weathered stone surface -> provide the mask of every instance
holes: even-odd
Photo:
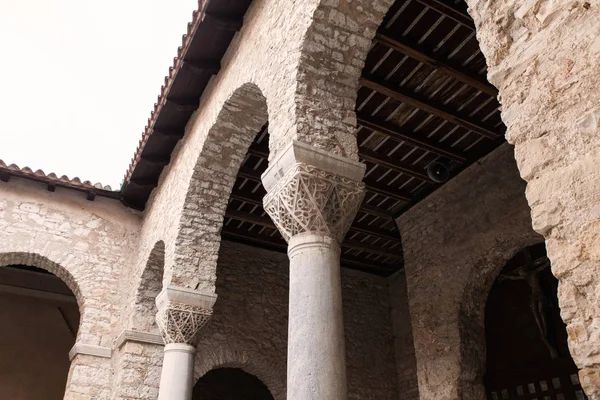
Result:
[[[288,260],[285,254],[276,253],[229,242],[223,242],[220,252],[216,291],[219,297],[215,305],[212,318],[200,333],[197,347],[196,374],[198,378],[210,370],[219,367],[241,368],[263,380],[276,400],[285,399],[286,387],[287,330],[288,298]],[[393,334],[391,329],[389,292],[386,279],[351,271],[344,271],[342,276],[344,317],[349,399],[398,399],[393,346]]]
[[[502,117],[508,129],[507,138],[515,147],[516,159],[522,176],[527,182],[527,198],[531,207],[534,228],[545,237],[554,275],[560,280],[559,299],[562,317],[568,326],[570,350],[576,363],[582,369],[581,380],[587,395],[594,399],[600,398],[600,387],[592,377],[597,375],[600,356],[598,321],[600,317],[597,283],[600,276],[598,238],[600,234],[600,209],[598,205],[600,182],[598,107],[600,103],[600,75],[597,67],[600,63],[600,39],[598,33],[598,21],[600,17],[600,2],[596,0],[582,1],[555,0],[551,1],[534,0],[526,2],[513,0],[485,1],[466,0],[477,26],[477,34],[488,63],[490,81],[498,87],[503,108]]]
[[[139,215],[128,210],[120,202],[98,198],[93,202],[87,201],[83,194],[58,189],[53,193],[46,191],[43,185],[17,179],[0,185],[0,266],[23,264],[45,269],[61,278],[77,297],[81,318],[76,340],[79,345],[110,349],[119,325],[120,308],[127,297],[122,282],[134,256],[141,222]],[[80,354],[72,360],[66,394],[66,399],[108,399],[110,394],[111,359],[102,357]]]
[[[409,302],[417,364],[420,398],[429,400],[472,399],[485,399],[485,394],[482,381],[485,364],[484,312],[488,293],[493,282],[504,265],[516,252],[523,248],[543,240],[531,227],[530,211],[524,196],[524,182],[519,178],[511,146],[503,145],[477,164],[470,167],[399,218],[398,223],[402,235]]]
[[[413,331],[408,301],[408,297],[406,277],[404,271],[400,271],[389,277],[391,310],[394,338],[395,358],[398,384],[399,400],[419,400],[419,395],[417,372],[417,366],[413,336]]]

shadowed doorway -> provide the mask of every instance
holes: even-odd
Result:
[[[193,400],[273,400],[273,397],[264,383],[256,377],[240,369],[234,368],[218,368],[210,371],[200,378],[194,387]]]
[[[566,327],[560,316],[557,294],[558,281],[551,273],[550,262],[546,255],[545,244],[542,243],[526,248],[515,255],[504,267],[494,283],[487,301],[485,318],[487,354],[485,382],[489,400],[520,399],[567,400],[582,400],[586,399],[578,379],[577,370],[568,350]]]
[[[75,342],[80,316],[75,296],[63,281],[56,276],[42,269],[20,265],[0,268],[0,319],[2,323],[0,329],[0,397],[4,399],[31,400],[59,400],[63,398],[70,365],[69,352]]]

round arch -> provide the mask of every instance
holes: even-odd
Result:
[[[460,339],[460,351],[461,365],[459,390],[464,397],[469,398],[469,393],[474,391],[484,397],[483,377],[485,373],[486,357],[485,312],[488,295],[494,282],[507,262],[516,254],[524,248],[541,243],[540,237],[535,234],[517,235],[497,244],[470,272],[466,279],[460,300],[459,314],[457,320]]]
[[[213,346],[196,357],[195,368],[195,382],[210,371],[215,369],[224,368],[237,368],[257,377],[269,390],[275,400],[284,400],[286,396],[286,387],[285,382],[280,379],[279,375],[273,366],[255,354],[251,355],[246,351],[234,349],[228,345],[224,345]]]
[[[159,333],[155,317],[157,311],[155,301],[162,288],[164,274],[165,254],[165,244],[162,240],[155,243],[147,258],[147,260],[140,277],[138,278],[131,316],[131,326],[138,330],[154,333]]]
[[[11,265],[25,265],[39,268],[48,271],[63,281],[75,296],[77,301],[78,306],[81,316],[83,313],[85,302],[85,297],[82,292],[79,285],[73,276],[65,266],[53,261],[46,257],[36,253],[18,252],[8,252],[6,253],[0,253],[0,267],[3,267]]]
[[[208,131],[201,149],[199,150],[197,160],[190,180],[187,186],[185,198],[181,213],[175,247],[174,259],[165,266],[165,282],[173,285],[212,292],[215,286],[217,261],[221,238],[221,230],[229,198],[239,170],[250,146],[260,129],[268,120],[267,101],[259,87],[252,83],[246,83],[234,90],[216,117],[216,121]]]
[[[81,333],[84,323],[84,296],[77,281],[66,267],[37,253],[17,252],[0,253],[0,267],[4,282],[22,291],[2,293],[1,299],[1,313],[3,322],[7,328],[1,333],[3,345],[0,358],[13,360],[0,370],[0,374],[5,378],[1,383],[1,389],[7,396],[31,398],[62,398],[69,389],[73,365],[69,357],[69,353]]]
[[[307,30],[302,44],[296,83],[296,112],[297,124],[296,139],[339,155],[353,159],[358,159],[358,147],[356,139],[356,130],[357,124],[355,108],[360,77],[375,34],[394,0],[386,0],[370,2],[362,1],[358,4],[343,2],[336,0],[319,0],[312,14],[311,23]]]
[[[227,367],[214,369],[210,371],[198,380],[194,388],[193,400],[222,400],[231,399],[274,400],[273,396],[266,385],[257,377],[239,368],[231,368]]]

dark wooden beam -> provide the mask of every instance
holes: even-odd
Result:
[[[222,231],[223,239],[264,248],[281,253],[287,253],[287,244],[280,236],[272,237],[250,233],[235,227],[229,226],[224,226]],[[388,266],[375,262],[367,262],[360,259],[350,258],[346,256],[341,256],[341,264],[343,267],[383,276],[387,276],[401,268],[401,265],[392,265]]]
[[[142,153],[141,160],[149,164],[155,165],[158,166],[164,166],[169,164],[170,162],[170,157],[169,155],[165,156],[159,156],[155,155],[151,156],[147,156]]]
[[[230,218],[240,221],[261,226],[273,229],[277,229],[271,219],[267,216],[262,216],[229,208],[226,210],[225,217]]]
[[[351,226],[350,230],[356,232],[368,234],[385,239],[399,242],[401,240],[397,236],[392,233],[366,224],[358,223],[358,228],[355,229],[354,225]],[[233,192],[230,197],[231,199],[262,207],[262,198],[261,196],[260,201],[255,194],[244,193],[246,194],[241,194],[238,192]],[[255,223],[258,224],[259,220],[253,218],[251,223]],[[230,213],[232,219],[234,214],[235,213]],[[227,210],[226,215],[229,212],[232,210]]]
[[[275,225],[269,217],[253,214],[232,209],[228,209],[226,212],[225,217],[244,222],[272,229],[277,229]],[[346,239],[341,246],[352,249],[382,255],[386,257],[399,258],[402,254],[398,252],[392,252],[378,246],[372,245],[355,240]]]
[[[89,201],[94,201],[96,196],[96,194],[94,192],[90,191],[91,192],[87,192],[86,200],[87,199]]]
[[[459,69],[449,64],[448,61],[444,61],[437,59],[429,52],[421,48],[414,44],[408,44],[405,39],[397,38],[393,38],[382,33],[377,33],[375,39],[378,42],[440,71],[445,74],[450,76],[493,97],[497,97],[498,93],[497,89],[486,81],[477,76],[473,75],[468,72]]]
[[[188,113],[192,113],[198,109],[199,105],[199,98],[167,98],[167,104],[173,107],[178,111]]]
[[[471,30],[475,30],[474,22],[471,17],[467,14],[445,3],[441,0],[417,0],[418,2],[431,8],[437,11],[447,17],[457,22]]]
[[[366,184],[367,190],[380,195],[405,202],[411,202],[412,198],[409,193],[407,193],[400,189],[377,182],[370,182]]]
[[[381,208],[369,205],[370,204],[363,203],[360,208],[359,211],[370,215],[385,219],[393,219],[393,215],[392,212],[386,210]]]
[[[248,153],[265,159],[268,159],[269,153],[268,142],[267,144],[265,140],[264,142],[259,144],[259,143],[254,142],[248,149]]]
[[[355,240],[351,239],[345,239],[342,243],[342,248],[343,247],[353,250],[362,251],[379,255],[383,256],[387,258],[402,258],[402,253],[399,246],[396,253],[392,250],[387,250],[384,248]]]
[[[433,182],[424,171],[422,172],[413,168],[407,167],[401,164],[400,161],[386,155],[364,148],[359,148],[359,158],[372,163],[407,175],[427,182]]]
[[[11,176],[10,173],[9,173],[5,171],[0,171],[0,181],[7,182],[9,182]]]
[[[148,189],[152,189],[158,185],[158,178],[148,179],[144,179],[134,178],[130,180],[130,184],[132,184],[141,188]]]
[[[412,106],[422,110],[479,134],[487,138],[494,139],[500,138],[501,134],[493,131],[478,123],[471,121],[464,117],[457,115],[457,113],[447,110],[440,106],[434,105],[428,100],[419,99],[416,95],[391,83],[372,77],[363,77],[359,80],[361,85],[379,93],[383,94],[393,99]]]
[[[184,136],[184,132],[180,130],[155,129],[154,129],[152,134],[155,135],[170,139],[175,139],[179,140],[180,139]]]
[[[435,144],[431,141],[419,137],[414,133],[410,134],[402,131],[399,127],[382,119],[375,117],[360,115],[357,118],[358,123],[364,127],[381,133],[397,141],[405,142],[411,145],[452,160],[462,163],[466,162],[466,158],[457,152],[445,148],[438,144]]]
[[[356,232],[377,237],[381,239],[400,243],[401,241],[399,236],[393,232],[371,226],[362,222],[356,222],[351,226],[350,230]]]
[[[193,73],[197,75],[211,74],[215,74],[219,71],[221,67],[220,60],[214,59],[194,59],[190,60],[184,60],[182,65]]]
[[[226,31],[235,32],[239,31],[243,25],[243,15],[224,13],[210,13],[206,12],[204,16],[203,21],[208,23],[217,29]]]

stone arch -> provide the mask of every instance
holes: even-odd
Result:
[[[162,289],[165,259],[165,245],[163,241],[157,241],[148,255],[146,264],[140,277],[138,283],[133,304],[131,327],[135,330],[159,334],[155,316],[157,311],[155,301],[156,297]]]
[[[180,217],[173,264],[166,266],[164,283],[187,288],[209,291],[214,291],[217,261],[221,238],[221,231],[225,213],[231,192],[239,169],[255,136],[268,120],[267,101],[259,87],[253,83],[245,83],[233,91],[218,114],[216,121],[208,131],[204,142],[199,154],[190,180],[187,186],[187,192]]]
[[[483,383],[486,361],[485,311],[488,296],[494,282],[507,262],[524,248],[541,243],[541,237],[531,233],[523,236],[519,235],[500,242],[475,265],[470,271],[465,282],[460,301],[458,320],[458,330],[460,338],[460,347],[461,367],[458,390],[460,398],[485,398],[485,391]]]
[[[80,314],[83,316],[83,312],[85,304],[85,297],[82,292],[78,283],[66,267],[43,256],[36,253],[18,252],[9,252],[7,253],[0,253],[0,267],[3,267],[11,265],[25,265],[35,267],[46,270],[56,276],[63,281],[75,296],[76,298]]]
[[[360,77],[375,34],[392,4],[393,0],[348,2],[336,0],[320,0],[312,14],[312,20],[302,44],[296,86],[296,115],[297,121],[296,138],[314,146],[353,159],[358,159],[358,151],[356,139],[356,120],[355,107]]]
[[[267,387],[275,400],[284,400],[286,397],[286,388],[285,381],[282,381],[274,367],[269,363],[256,354],[250,355],[247,351],[237,349],[225,344],[214,346],[201,352],[203,353],[196,357],[194,382],[196,382],[203,376],[210,371],[219,368],[238,368],[260,379]]]

